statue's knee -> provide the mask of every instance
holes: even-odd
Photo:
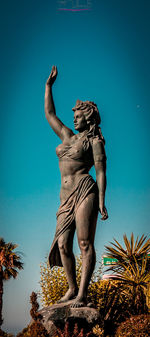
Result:
[[[60,254],[67,255],[69,254],[69,249],[66,243],[59,241],[58,240],[58,245],[60,253]]]
[[[80,250],[85,252],[89,250],[90,243],[89,240],[79,240],[79,244]]]
[[[65,254],[66,253],[66,249],[65,244],[61,243],[58,243],[59,250],[61,254]]]

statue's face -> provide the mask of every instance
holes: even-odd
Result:
[[[75,130],[81,131],[80,132],[85,130],[87,128],[87,124],[83,111],[79,110],[75,110],[74,115],[74,124]]]

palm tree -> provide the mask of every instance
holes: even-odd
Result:
[[[143,257],[144,259],[144,257],[148,258],[146,260],[147,262],[145,267],[146,271],[150,270],[150,265],[149,260],[150,262],[150,255],[149,257],[150,251],[150,239],[147,239],[147,236],[142,235],[140,239],[137,237],[135,242],[133,232],[131,235],[130,242],[125,233],[123,236],[125,246],[125,250],[122,246],[116,239],[114,239],[115,243],[111,242],[110,241],[111,246],[105,246],[107,256],[114,259],[117,259],[117,262],[108,269],[114,272],[118,272],[129,266],[129,264],[133,265],[135,266],[137,262],[139,266],[141,269]]]
[[[116,239],[114,239],[115,243],[110,242],[112,246],[105,246],[107,251],[106,253],[108,257],[117,259],[117,262],[109,267],[106,271],[110,270],[114,273],[113,278],[120,281],[124,286],[124,292],[132,304],[132,308],[135,313],[142,313],[146,308],[146,299],[145,294],[148,285],[150,281],[150,255],[149,257],[150,249],[150,240],[145,236],[143,234],[139,240],[138,236],[134,245],[134,236],[132,232],[130,242],[126,235],[123,236],[126,250],[120,245]]]
[[[14,250],[19,246],[10,242],[6,243],[3,238],[0,238],[0,328],[3,322],[2,315],[2,307],[3,301],[2,303],[3,293],[3,282],[6,280],[10,279],[11,277],[16,278],[18,274],[17,268],[18,269],[20,270],[23,269],[23,264],[20,260],[20,255],[19,253],[15,253]]]
[[[115,279],[121,281],[122,285],[125,285],[122,289],[123,294],[127,297],[131,305],[131,311],[135,314],[142,314],[146,311],[147,311],[146,301],[146,297],[145,295],[147,291],[147,287],[150,281],[150,271],[146,271],[147,258],[143,257],[142,262],[140,266],[140,268],[136,260],[134,265],[130,264],[128,265],[130,266],[123,266],[124,270],[120,271],[116,276]]]

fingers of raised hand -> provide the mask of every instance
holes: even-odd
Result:
[[[55,66],[53,66],[50,74],[47,81],[47,85],[53,85],[54,82],[57,76],[57,67]]]
[[[52,66],[52,69],[50,75],[51,77],[55,77],[57,74],[57,67],[56,66]]]

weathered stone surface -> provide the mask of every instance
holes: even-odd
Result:
[[[57,328],[63,328],[66,322],[70,322],[69,323],[70,330],[74,328],[74,324],[77,323],[79,328],[79,329],[84,328],[84,331],[89,331],[93,325],[97,323],[99,318],[99,313],[96,309],[88,307],[75,308],[71,308],[70,305],[71,301],[69,301],[69,302],[57,304],[47,307],[44,308],[39,311],[39,314],[43,316],[41,321],[52,337]]]

